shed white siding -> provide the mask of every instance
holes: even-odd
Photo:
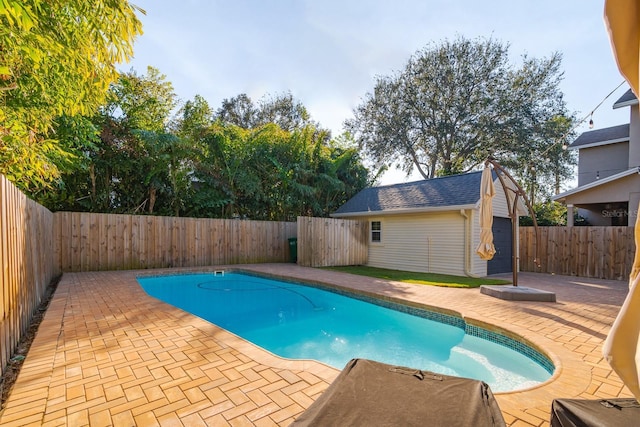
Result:
[[[479,276],[483,277],[487,275],[487,261],[482,260],[476,253],[476,249],[480,242],[479,208],[467,211],[469,216],[468,229],[470,244],[467,255],[469,258],[468,264],[466,268],[466,275]]]
[[[493,216],[504,217],[509,217],[508,207],[505,194],[499,180],[496,180],[495,185],[495,195],[493,199]]]
[[[510,217],[505,192],[501,184],[499,179],[494,180],[495,194],[493,201],[493,215],[499,217],[508,218]],[[520,196],[518,199],[518,209],[520,215],[527,215],[526,206],[524,202]],[[512,204],[514,199],[515,193],[511,190],[507,190]],[[507,181],[506,184],[512,187],[514,186],[511,183]]]
[[[460,213],[445,212],[447,213],[437,213],[406,215],[393,215],[368,218],[373,221],[381,221],[382,229],[382,243],[370,243],[368,266],[410,271],[439,273],[457,275],[464,275],[464,218]]]

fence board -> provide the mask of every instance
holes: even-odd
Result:
[[[527,271],[619,280],[626,280],[630,273],[635,251],[634,232],[634,227],[538,227],[539,232],[538,241],[538,254],[540,261],[540,266],[535,266],[532,261],[534,257],[532,250],[535,244],[535,233],[533,227],[520,227],[520,271]]]
[[[368,257],[368,223],[364,221],[325,218],[297,217],[297,235],[298,265],[316,267],[350,265],[362,265],[367,263]]]
[[[0,261],[2,265],[0,272],[0,371],[4,373],[7,363],[20,339],[24,334],[37,307],[41,301],[47,286],[58,272],[54,263],[53,216],[51,212],[29,199],[4,177],[0,175]]]
[[[56,212],[53,216],[55,220],[55,258],[63,271],[82,271],[115,270],[138,268],[193,267],[220,264],[254,263],[261,262],[285,262],[289,260],[287,238],[296,236],[296,223],[283,223],[264,221],[182,218],[85,213]]]

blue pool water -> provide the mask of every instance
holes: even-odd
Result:
[[[233,272],[221,274],[197,274],[145,277],[137,279],[145,291],[150,295],[220,326],[282,357],[297,359],[316,359],[341,370],[351,358],[365,358],[387,363],[482,380],[489,384],[493,391],[509,391],[533,386],[550,379],[550,363],[539,362],[509,347],[465,333],[464,327],[450,325],[318,288]]]

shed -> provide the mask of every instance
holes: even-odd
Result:
[[[481,170],[468,173],[448,176],[406,183],[366,188],[349,200],[334,213],[333,217],[365,220],[369,225],[368,266],[399,270],[473,276],[486,276],[492,274],[512,272],[512,230],[505,193],[497,176],[493,173],[496,195],[493,199],[493,211],[494,215],[493,230],[496,254],[491,261],[482,261],[475,251],[479,243],[480,233],[479,218]]]

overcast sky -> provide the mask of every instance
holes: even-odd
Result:
[[[342,132],[342,123],[352,115],[352,111],[373,88],[375,75],[390,75],[402,69],[411,55],[424,48],[458,36],[492,38],[510,45],[510,58],[516,65],[523,54],[541,59],[558,50],[563,56],[564,79],[561,86],[569,109],[581,118],[589,113],[623,80],[615,65],[603,19],[603,0],[481,0],[180,0],[131,0],[147,12],[141,16],[145,33],[135,42],[135,59],[119,68],[124,72],[133,67],[138,73],[144,73],[148,64],[157,68],[173,83],[176,92],[183,102],[201,94],[215,111],[223,100],[246,92],[255,102],[266,96],[289,92],[308,109],[313,119],[337,135]],[[612,103],[629,88],[625,82],[594,114],[595,129],[629,122],[629,109],[612,110]],[[381,183],[386,184],[405,181],[403,173],[388,173]],[[589,130],[584,123],[577,131]],[[419,179],[415,174],[409,180]]]

